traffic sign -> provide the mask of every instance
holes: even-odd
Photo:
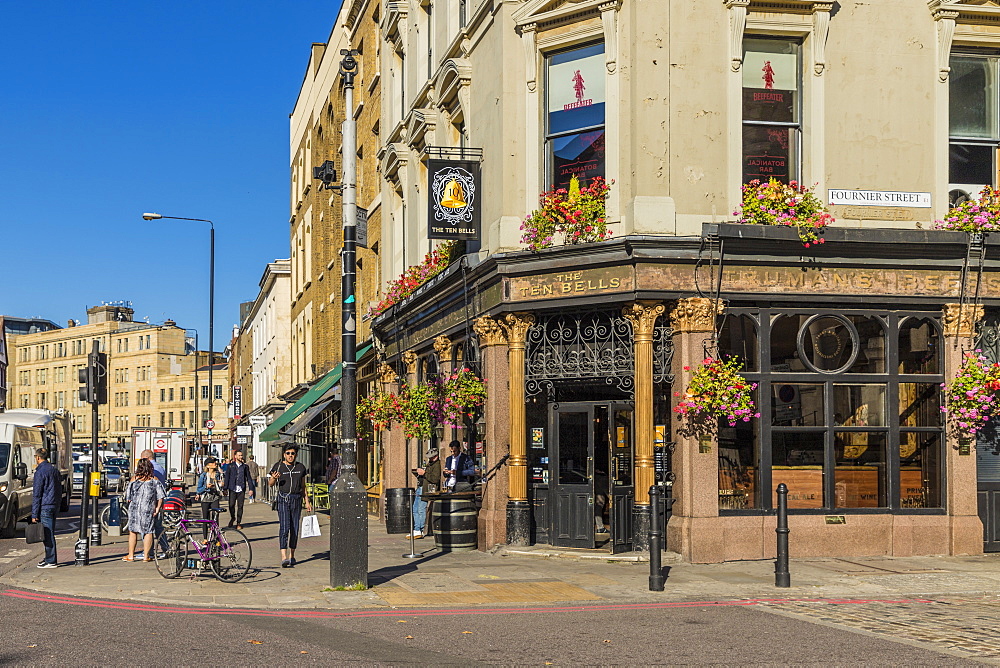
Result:
[[[248,443],[249,437],[245,436],[237,436],[236,439],[236,444],[240,445],[244,445]]]
[[[215,422],[213,419],[209,419],[205,421],[205,428],[208,429],[213,429],[215,426]]]

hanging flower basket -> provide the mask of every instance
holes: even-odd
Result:
[[[425,256],[420,264],[414,265],[405,270],[401,276],[388,284],[383,298],[376,306],[369,309],[367,315],[373,317],[378,315],[412,294],[422,285],[448,267],[455,258],[455,254],[458,244],[456,240],[449,240],[441,244]]]
[[[434,397],[432,403],[432,414],[436,423],[451,427],[461,427],[474,416],[475,411],[485,403],[486,395],[486,379],[480,379],[467,367],[447,375],[441,374],[430,382]]]
[[[357,420],[370,422],[374,431],[380,431],[388,428],[397,416],[394,406],[395,395],[389,393],[378,392],[364,397],[357,402]]]
[[[828,225],[835,221],[810,188],[799,185],[795,180],[785,184],[773,178],[766,183],[754,179],[742,187],[742,198],[741,209],[733,212],[740,224],[752,224],[786,226],[796,228],[800,240],[807,249],[812,245],[825,243],[822,235]]]
[[[565,244],[575,244],[602,241],[610,237],[612,233],[607,229],[606,212],[606,201],[612,183],[596,176],[585,186],[577,178],[572,176],[569,189],[558,189],[541,193],[539,200],[539,208],[532,212],[521,225],[522,235],[521,242],[530,250],[536,251],[553,246],[557,236],[561,236]]]
[[[942,222],[937,220],[936,229],[963,231],[974,234],[1000,230],[1000,192],[988,186],[983,189],[979,198],[967,200],[959,205],[950,209]]]
[[[998,411],[997,392],[1000,388],[1000,364],[990,364],[979,348],[973,352],[966,352],[962,364],[951,383],[941,385],[945,390],[945,405],[941,407],[941,411],[946,414],[949,426],[954,434],[961,438],[972,438]]]
[[[746,380],[740,373],[744,363],[736,356],[724,360],[707,357],[696,370],[687,389],[683,394],[676,392],[674,396],[682,399],[673,410],[691,422],[726,420],[730,426],[735,426],[739,421],[748,422],[753,418],[759,418],[752,395],[758,384]],[[684,371],[690,371],[691,367],[685,366]]]

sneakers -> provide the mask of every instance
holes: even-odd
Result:
[[[291,564],[290,560],[286,559],[281,562],[281,567],[284,568],[290,568]]]
[[[411,537],[419,538],[423,538],[424,534],[422,530],[415,530],[405,536],[408,538]]]
[[[51,563],[42,561],[37,564],[37,568],[44,569],[56,568],[59,566],[55,563]]]

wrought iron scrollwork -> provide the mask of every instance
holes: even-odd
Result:
[[[674,378],[671,369],[673,354],[673,330],[668,324],[658,321],[653,330],[653,383],[672,383]]]
[[[631,396],[634,390],[634,364],[631,323],[618,313],[602,311],[583,313],[560,313],[540,317],[528,331],[526,341],[527,347],[525,392],[528,397],[544,392],[551,400],[559,383],[601,381]]]

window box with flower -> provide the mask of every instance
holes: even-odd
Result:
[[[553,246],[559,238],[566,245],[603,241],[613,234],[607,229],[606,202],[612,183],[595,176],[589,184],[583,185],[573,176],[568,190],[561,188],[541,193],[539,201],[540,206],[527,217],[520,227],[523,233],[521,241],[529,250],[537,251]]]
[[[755,179],[742,186],[741,208],[732,214],[738,217],[737,223],[787,227],[794,228],[804,247],[808,248],[813,245],[822,244],[826,241],[822,236],[827,228],[834,220],[812,189],[792,181],[786,184],[773,178],[765,183]]]

